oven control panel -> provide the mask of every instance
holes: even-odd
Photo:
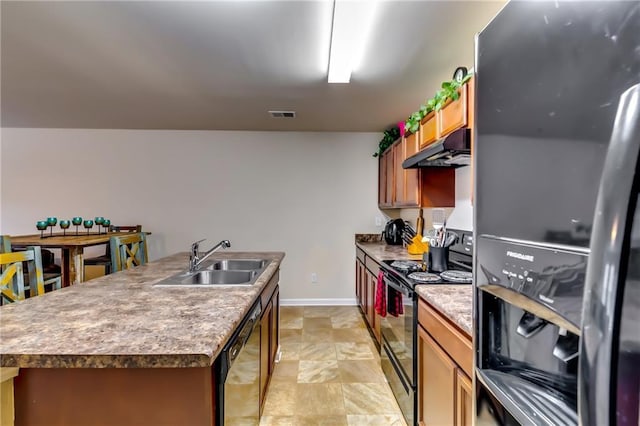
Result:
[[[536,306],[542,306],[552,311],[579,328],[581,321],[582,299],[588,258],[586,254],[498,240],[480,236],[477,243],[477,263],[476,278],[478,287],[505,299],[521,308],[534,311]],[[506,289],[510,291],[503,291],[499,289]]]

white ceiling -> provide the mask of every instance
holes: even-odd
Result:
[[[74,1],[1,1],[1,127],[242,130],[353,131],[380,131],[415,111],[459,65],[472,67],[474,37],[490,20],[505,2],[469,1],[378,1],[376,18],[359,67],[353,72],[350,84],[327,84],[327,73],[332,7],[332,1],[122,1],[100,2]],[[267,110],[296,110],[297,119],[271,119]]]

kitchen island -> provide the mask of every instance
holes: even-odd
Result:
[[[210,259],[263,258],[269,261],[252,286],[174,287],[154,287],[153,284],[185,270],[188,264],[188,253],[181,253],[132,269],[103,277],[0,308],[0,366],[21,368],[14,382],[16,425],[162,424],[213,425],[215,417],[215,381],[214,362],[242,320],[259,297],[264,301],[266,289],[277,296],[278,273],[284,252],[219,252]]]

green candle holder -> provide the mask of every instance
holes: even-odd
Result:
[[[48,223],[45,219],[44,221],[37,221],[36,225],[37,229],[41,231],[41,238],[44,238],[44,232],[47,228],[48,227]]]
[[[47,220],[47,224],[51,227],[50,232],[50,236],[52,236],[53,228],[57,223],[57,218],[55,217],[48,217]]]
[[[89,233],[90,228],[92,228],[94,223],[93,220],[85,220],[83,224],[84,228],[88,229],[87,230],[87,236]]]
[[[70,226],[70,221],[68,220],[60,220],[59,224],[60,226],[63,230],[63,236],[66,236],[66,231]]]
[[[94,221],[98,228],[98,234],[101,234],[101,229],[100,229],[104,222],[104,217],[95,217]]]
[[[79,225],[81,225],[83,220],[82,217],[73,217],[71,221],[72,223],[76,228],[76,235],[78,235],[78,229]]]

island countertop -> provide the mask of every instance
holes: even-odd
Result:
[[[188,253],[180,253],[128,270],[105,276],[0,308],[0,367],[65,368],[147,368],[206,367],[211,365],[243,318],[278,269],[284,256],[283,252],[218,252],[209,259],[264,258],[271,261],[252,286],[198,287],[153,287],[154,283],[185,270],[188,264]]]

